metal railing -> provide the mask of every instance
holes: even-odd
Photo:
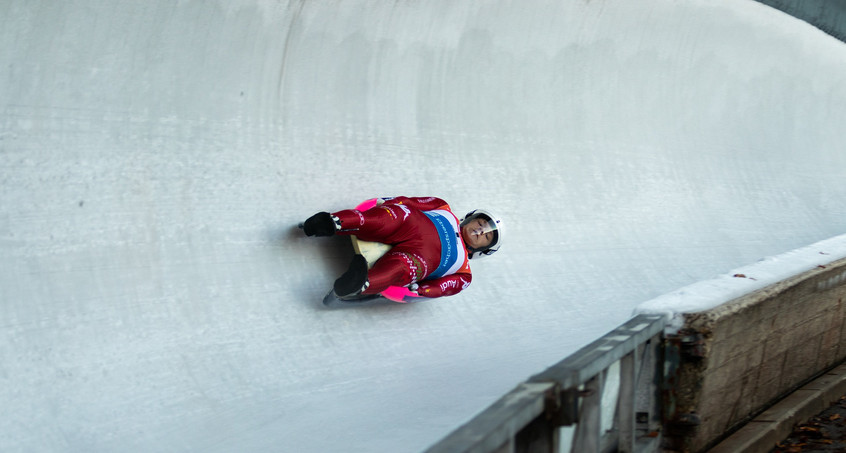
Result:
[[[555,365],[518,386],[471,420],[428,449],[426,453],[464,453],[561,452],[595,453],[604,452],[657,452],[661,442],[662,396],[664,378],[663,335],[666,319],[659,315],[638,315]]]

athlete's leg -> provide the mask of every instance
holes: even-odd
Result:
[[[352,297],[361,294],[362,290],[366,288],[368,283],[368,275],[367,262],[363,256],[355,254],[347,271],[338,278],[334,283],[333,289],[336,295],[340,297]]]
[[[426,275],[426,266],[422,259],[414,253],[396,249],[395,247],[376,262],[368,272],[368,279],[369,285],[363,294],[375,294],[383,291],[390,286],[404,286],[417,281]]]
[[[310,217],[299,225],[303,230],[306,236],[332,236],[339,228],[339,226],[336,218],[326,212],[320,212]]]
[[[407,215],[399,205],[388,205],[373,208],[365,211],[353,210],[344,210],[331,214],[338,219],[340,227],[336,234],[349,235],[356,235],[360,240],[368,241],[385,242],[397,231],[401,228]]]
[[[331,236],[335,234],[348,235],[355,235],[366,241],[383,241],[394,232],[401,227],[408,214],[403,211],[403,207],[390,205],[377,207],[362,211],[355,209],[344,210],[333,213],[319,212],[300,224],[307,236]]]

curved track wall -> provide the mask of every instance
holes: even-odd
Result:
[[[846,46],[815,28],[753,1],[649,0],[453,2],[315,1],[0,1],[0,358],[0,451],[414,451],[431,444],[523,379],[625,321],[636,304],[720,272],[846,231],[842,117],[846,114]],[[294,226],[315,211],[349,207],[368,197],[393,195],[439,195],[460,212],[487,206],[507,221],[507,243],[495,258],[474,265],[473,286],[452,299],[369,310],[327,311],[317,304],[348,260],[346,242],[306,240]]]

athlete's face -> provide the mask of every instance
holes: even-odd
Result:
[[[481,218],[477,218],[465,224],[462,228],[462,235],[466,245],[471,248],[475,249],[479,249],[490,245],[494,235],[493,228],[489,222]]]

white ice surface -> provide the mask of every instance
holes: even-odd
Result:
[[[324,1],[6,0],[0,3],[0,326],[0,452],[265,452],[419,452],[525,379],[628,319],[637,304],[715,275],[846,233],[846,129],[846,45],[776,10],[746,0],[434,1]],[[314,212],[349,207],[371,196],[438,195],[459,211],[482,207],[497,211],[507,224],[504,247],[497,255],[474,266],[474,285],[456,297],[404,306],[330,312],[318,303],[351,254],[345,240],[302,238],[293,226]]]

